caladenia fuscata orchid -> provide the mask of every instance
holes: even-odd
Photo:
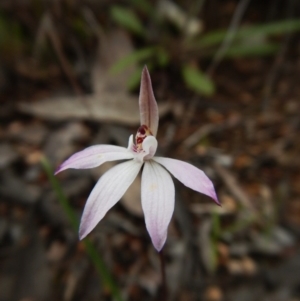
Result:
[[[203,171],[186,162],[168,158],[154,156],[158,145],[156,138],[159,120],[158,109],[152,88],[151,79],[148,70],[144,67],[142,74],[139,101],[141,125],[138,130],[134,142],[133,135],[129,136],[128,148],[111,145],[95,145],[76,153],[59,166],[55,174],[69,168],[80,169],[94,168],[108,161],[132,159],[115,166],[106,172],[99,180],[92,191],[86,203],[81,220],[79,232],[80,240],[90,233],[106,214],[122,197],[142,168],[141,195],[142,208],[144,213],[146,226],[155,248],[160,251],[164,245],[167,237],[167,230],[174,210],[175,192],[174,184],[170,173],[187,187],[211,197],[220,206],[213,184]]]

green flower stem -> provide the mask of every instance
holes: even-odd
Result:
[[[118,287],[115,283],[106,266],[92,242],[87,238],[83,242],[87,253],[95,267],[101,278],[104,284],[110,291],[114,299],[118,301],[123,301],[120,291]],[[78,231],[79,226],[79,222],[77,217],[74,211],[70,205],[65,195],[59,182],[55,176],[53,171],[47,159],[46,158],[42,158],[41,162],[44,169],[50,181],[59,201],[69,220],[74,230]]]

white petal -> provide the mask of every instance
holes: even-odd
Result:
[[[153,157],[153,160],[159,163],[165,167],[171,174],[186,186],[196,191],[204,194],[210,197],[219,205],[220,204],[216,195],[214,187],[211,181],[204,173],[204,172],[192,165],[183,161],[168,158],[158,157]]]
[[[159,119],[157,103],[156,102],[153,91],[152,86],[150,75],[146,66],[145,66],[142,72],[140,91],[139,101],[140,113],[140,117],[141,125],[145,125],[149,127],[153,135],[156,136],[157,132]]]
[[[136,177],[142,165],[142,164],[132,160],[132,161],[125,162],[115,166],[108,171],[101,177],[96,185],[92,191],[89,197],[85,206],[81,220],[79,235],[80,239],[82,239],[92,231],[93,229],[105,215],[109,209],[115,205],[121,198],[128,188],[132,183]]]
[[[112,145],[96,145],[87,148],[81,151],[74,154],[68,159],[61,164],[58,168],[55,173],[56,174],[64,170],[69,168],[80,169],[84,169],[93,168],[99,166],[104,163],[108,161],[120,160],[133,158],[133,154],[126,148]]]
[[[167,238],[167,229],[174,210],[174,205],[175,191],[172,179],[168,172],[158,164],[152,161],[145,162],[145,163],[142,175],[142,207],[144,212],[146,225],[148,231],[152,240],[154,246],[159,252],[162,248]]]

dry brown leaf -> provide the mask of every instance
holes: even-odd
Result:
[[[95,94],[78,97],[63,97],[51,98],[40,101],[39,102],[31,103],[24,102],[20,104],[19,109],[23,112],[32,114],[46,119],[55,120],[78,119],[87,119],[105,122],[116,122],[124,124],[133,125],[139,123],[138,104],[137,99],[123,93],[109,93],[107,92],[100,95]]]
[[[93,91],[97,94],[101,95],[105,91],[113,93],[116,91],[126,92],[128,79],[133,75],[137,68],[136,64],[132,64],[123,70],[117,73],[110,72],[110,68],[117,62],[121,59],[126,57],[131,54],[134,50],[131,39],[128,34],[123,30],[120,29],[112,31],[108,36],[101,35],[100,40],[98,52],[98,56],[92,70],[92,83]]]
[[[127,92],[127,82],[129,77],[136,69],[134,65],[130,66],[117,74],[112,74],[110,71],[111,66],[123,57],[127,56],[134,51],[130,38],[124,31],[119,30],[111,32],[108,36],[103,36],[99,42],[99,55],[92,71],[92,82],[95,93],[90,95],[55,97],[31,103],[27,102],[22,102],[18,107],[20,111],[38,116],[46,119],[55,120],[78,119],[87,119],[102,122],[114,122],[129,125],[137,125],[139,122],[139,116],[138,99]],[[159,107],[161,115],[169,111],[169,105],[164,104]]]

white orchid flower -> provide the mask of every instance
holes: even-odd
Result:
[[[134,142],[132,134],[129,138],[129,143],[127,148],[111,145],[95,145],[76,153],[59,166],[55,174],[69,168],[80,169],[94,168],[108,161],[132,159],[109,169],[99,180],[89,196],[84,209],[80,224],[79,235],[81,240],[90,233],[106,214],[122,197],[142,168],[141,197],[146,226],[155,248],[159,252],[163,247],[167,237],[167,231],[174,209],[175,193],[174,184],[170,173],[187,187],[211,197],[220,206],[213,184],[203,171],[186,162],[168,158],[154,156],[158,145],[156,138],[159,120],[157,104],[153,93],[150,75],[146,66],[142,73],[139,101],[141,125],[138,130]]]

